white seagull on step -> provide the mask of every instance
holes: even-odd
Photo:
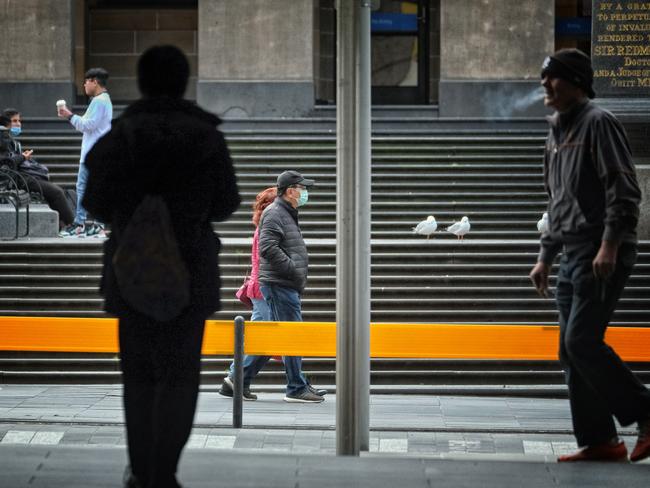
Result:
[[[433,215],[429,215],[427,219],[420,222],[417,226],[412,229],[414,233],[427,236],[427,239],[436,231],[437,227],[437,223]]]
[[[545,233],[548,229],[548,213],[544,212],[542,217],[537,223],[537,228],[540,233]]]
[[[471,226],[468,217],[463,216],[461,221],[453,223],[451,226],[447,227],[447,231],[456,235],[461,241],[468,232],[469,233]]]

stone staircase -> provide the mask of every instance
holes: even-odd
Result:
[[[538,298],[526,277],[536,258],[538,243],[536,223],[545,208],[546,196],[542,188],[541,157],[546,129],[540,123],[434,122],[423,117],[416,125],[410,118],[388,122],[384,120],[374,125],[372,162],[372,321],[385,322],[412,322],[554,324],[557,320],[552,301]],[[214,225],[224,244],[221,257],[223,310],[214,317],[225,320],[245,311],[233,296],[248,269],[251,236],[250,205],[258,191],[274,184],[276,175],[286,169],[297,169],[317,182],[308,204],[300,213],[301,226],[310,252],[310,279],[304,298],[304,318],[311,321],[335,321],[335,136],[331,117],[304,121],[283,121],[278,129],[271,121],[228,121],[226,132],[244,202],[230,221]],[[103,316],[97,288],[100,272],[101,242],[94,240],[52,240],[0,242],[0,315]],[[449,388],[494,386],[552,384],[554,394],[562,390],[562,380],[556,363],[407,360],[373,360],[372,384],[378,388]],[[65,127],[47,121],[21,137],[24,146],[32,148],[39,161],[48,165],[54,181],[66,187],[75,184],[80,137]],[[640,244],[639,262],[612,323],[616,326],[650,326],[650,241]],[[69,355],[49,358],[60,361],[56,367],[67,372],[76,359],[85,365],[92,381],[118,381],[115,358],[96,358],[100,363]],[[315,382],[333,384],[333,360],[308,359],[305,368]],[[440,229],[430,240],[413,234],[410,228],[431,213],[436,217]],[[466,214],[472,223],[472,231],[462,243],[443,228]],[[214,382],[226,365],[222,358],[206,358],[206,382]],[[272,369],[260,378],[261,383],[281,384],[282,376]],[[44,371],[48,356],[23,368]],[[106,376],[98,365],[105,360],[114,371]],[[0,362],[0,371],[14,372],[22,377],[5,362]],[[26,357],[4,357],[16,365]]]

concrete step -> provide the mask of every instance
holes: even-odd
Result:
[[[453,387],[459,389],[498,387],[509,387],[530,388],[553,385],[561,389],[566,381],[559,365],[556,361],[503,361],[449,360],[405,360],[373,359],[370,365],[372,386],[385,388],[387,392],[402,392],[409,386],[420,389],[428,387]],[[0,355],[0,381],[7,383],[28,383],[63,384],[74,383],[117,384],[121,381],[118,356],[72,357],[59,354],[20,357],[20,353]],[[302,369],[314,385],[329,385],[330,392],[335,381],[335,360],[327,358],[304,358]],[[270,361],[255,379],[254,386],[257,391],[273,391],[284,387],[285,377],[282,362]],[[202,359],[202,385],[220,385],[232,358],[207,356]],[[650,382],[650,365],[646,363],[631,363],[630,367],[644,383]]]
[[[17,236],[24,236],[45,238],[58,236],[59,228],[59,218],[58,213],[45,204],[40,204],[30,203],[29,207],[23,206],[17,210],[13,205],[6,203],[0,203],[0,239],[12,239]]]

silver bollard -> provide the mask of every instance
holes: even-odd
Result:
[[[243,415],[243,371],[244,349],[244,328],[245,322],[243,316],[237,316],[234,321],[234,351],[233,406],[233,428],[241,428]]]

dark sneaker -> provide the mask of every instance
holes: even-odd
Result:
[[[229,397],[233,397],[234,393],[234,385],[231,380],[229,376],[226,376],[223,381],[219,393],[223,396]],[[254,401],[258,399],[257,395],[252,393],[249,388],[244,388],[243,395],[243,399],[246,401]]]
[[[106,237],[106,234],[104,225],[99,223],[93,223],[87,227],[85,234],[87,237],[104,238]]]
[[[323,397],[312,392],[309,387],[303,391],[299,393],[290,395],[287,394],[284,398],[284,402],[295,403],[318,403],[323,402],[324,398]]]
[[[59,236],[64,238],[73,237],[85,237],[85,225],[81,224],[72,223],[59,232]]]
[[[309,390],[313,393],[322,397],[323,396],[327,394],[329,392],[325,389],[317,389],[312,386],[313,385],[308,385]]]

